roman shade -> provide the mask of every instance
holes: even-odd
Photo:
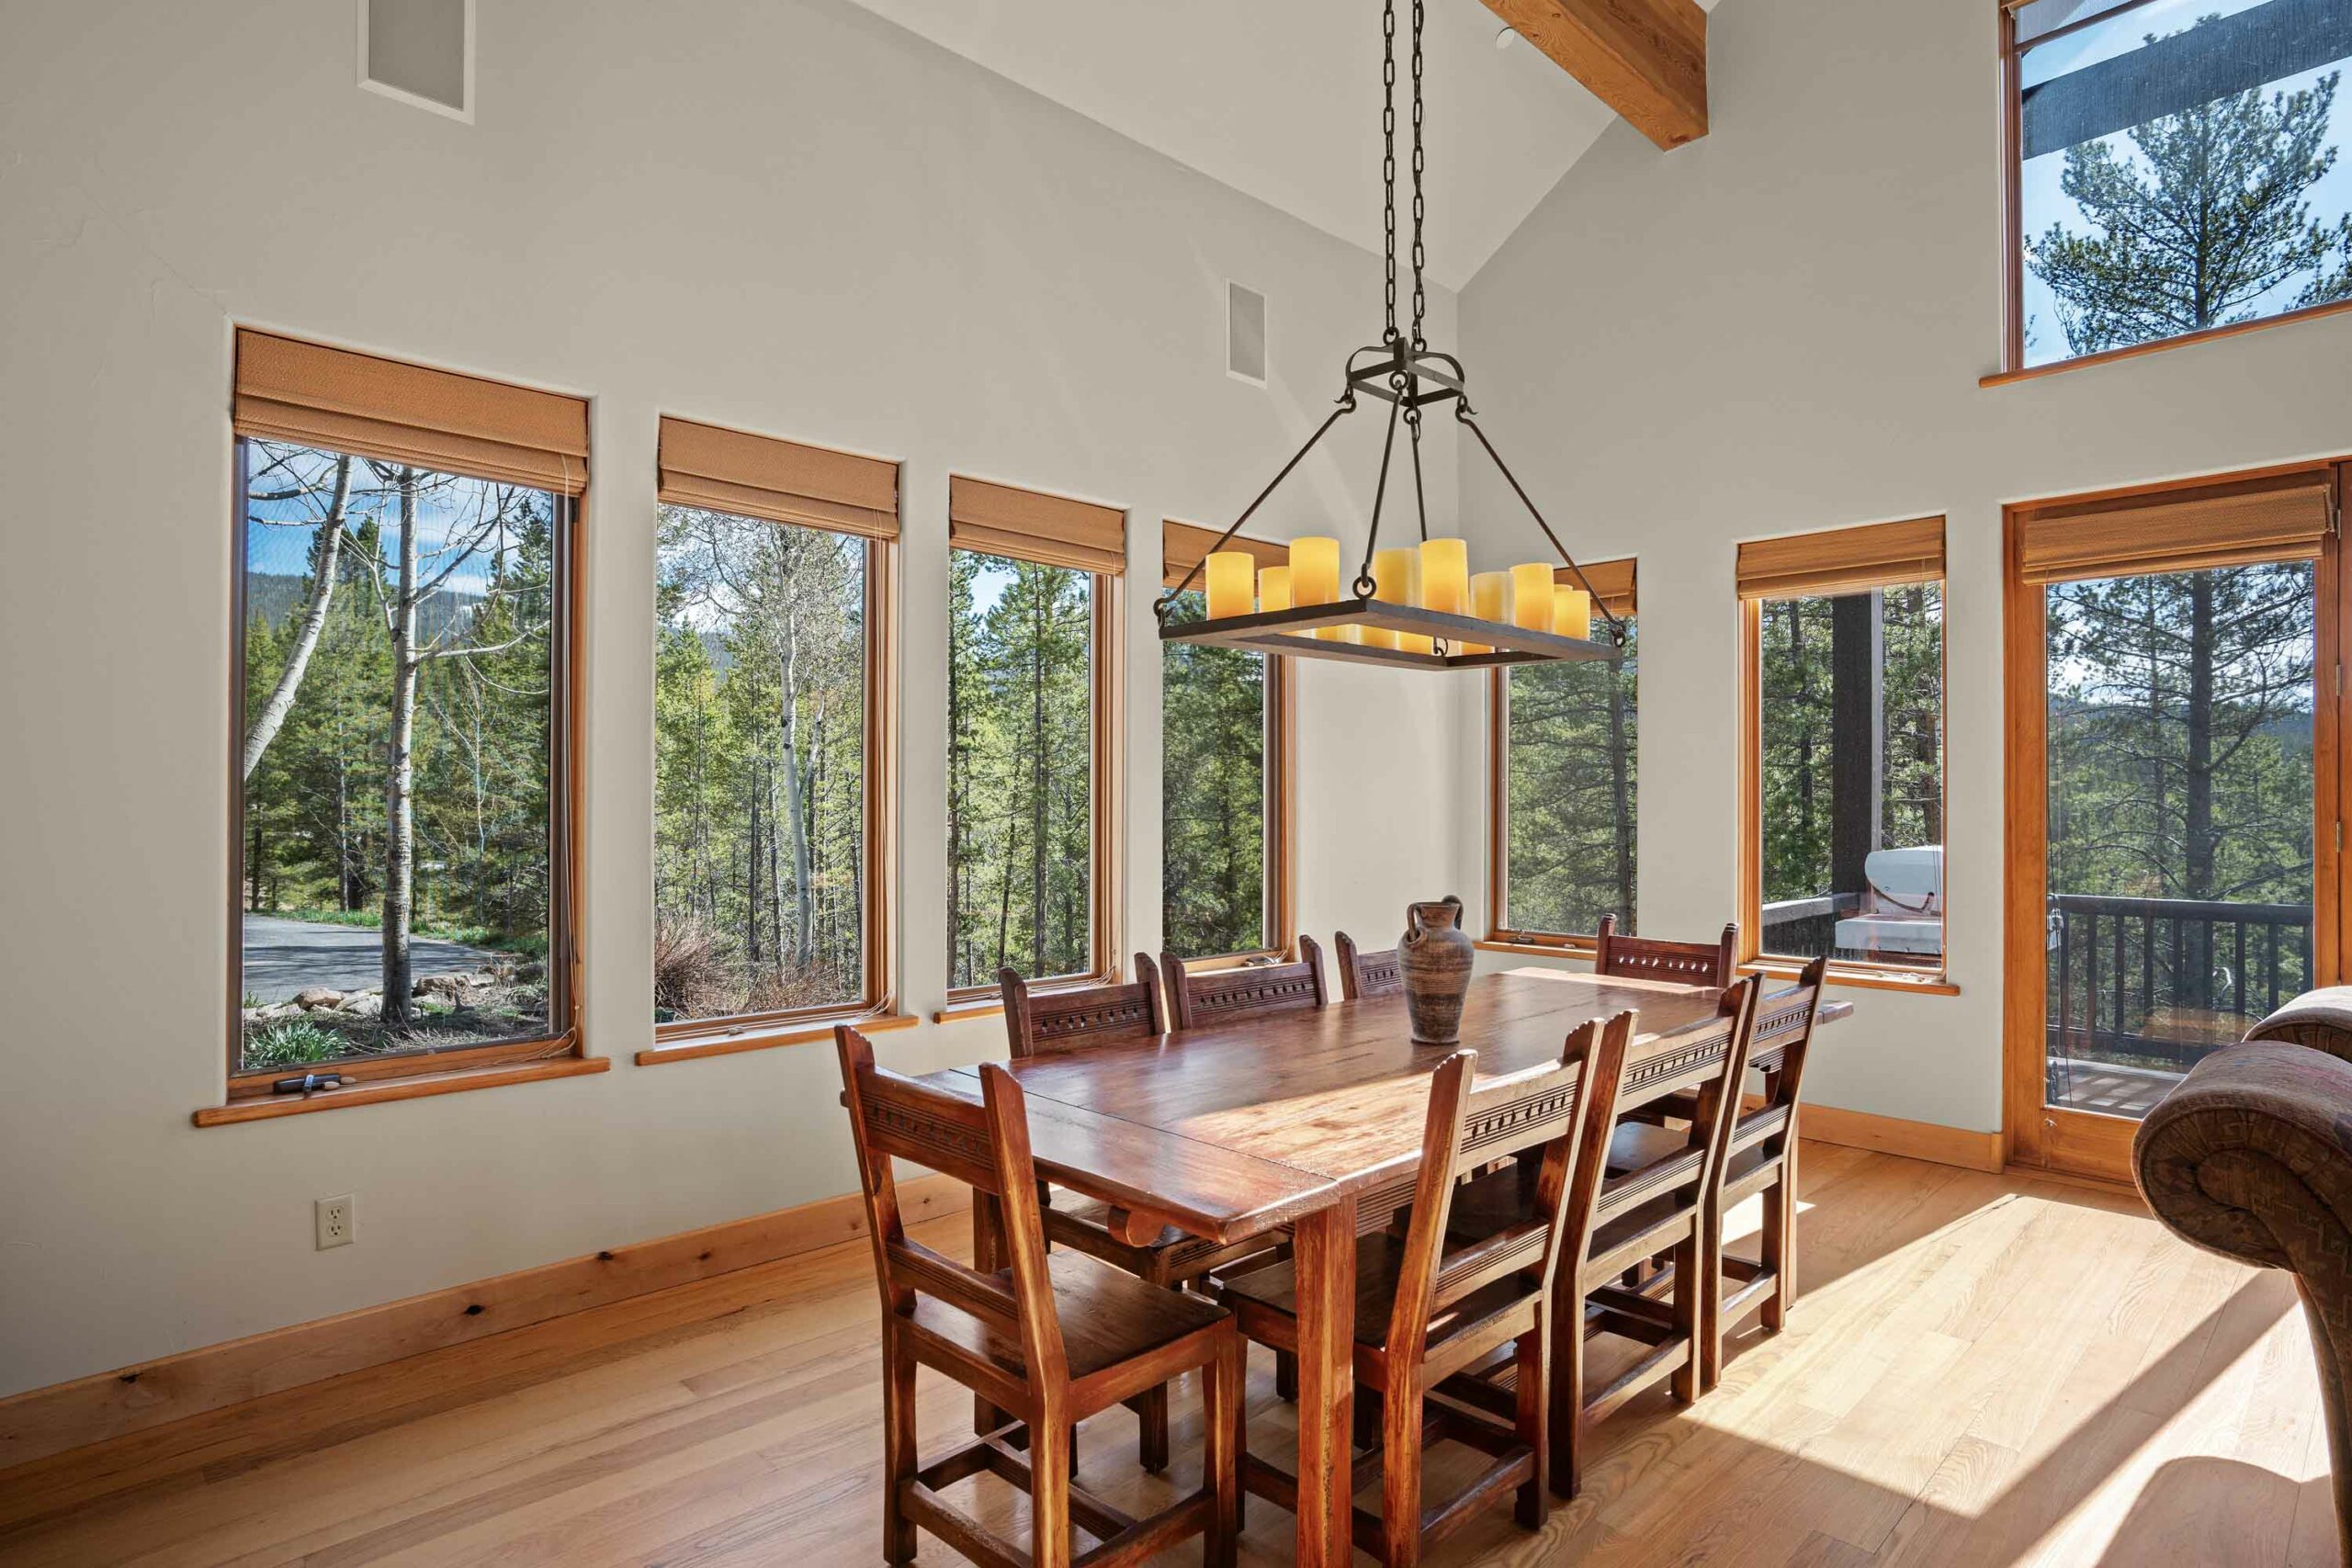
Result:
[[[1742,600],[1838,595],[1940,579],[1945,572],[1945,519],[1939,517],[1860,526],[1741,543],[1737,554],[1737,592]]]
[[[1205,558],[1223,531],[1167,520],[1163,522],[1163,587],[1174,588]],[[1245,551],[1256,558],[1260,569],[1288,565],[1289,546],[1237,535],[1223,547],[1227,551]],[[1205,591],[1205,570],[1193,581],[1193,590]]]
[[[239,435],[300,444],[569,495],[582,494],[586,486],[589,423],[586,400],[318,344],[242,327],[236,333],[232,425]]]
[[[1579,562],[1585,578],[1581,584],[1576,574],[1564,565],[1555,570],[1555,581],[1560,585],[1577,587],[1588,584],[1608,613],[1620,618],[1631,618],[1636,615],[1636,560],[1630,557],[1597,562]]]
[[[664,415],[660,422],[658,497],[662,502],[827,529],[876,539],[894,540],[899,536],[898,470],[896,463]]]
[[[2276,560],[2315,559],[2336,522],[2335,487],[2327,470],[2316,468],[2264,479],[2166,491],[2153,496],[2032,507],[2017,513],[2015,567],[2019,581],[2036,584],[2120,575],[2200,570]]]
[[[1125,513],[1117,509],[990,482],[950,476],[950,543],[957,547],[1107,575],[1122,574],[1125,565]]]

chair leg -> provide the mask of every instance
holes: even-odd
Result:
[[[1298,1395],[1298,1372],[1295,1356],[1288,1352],[1277,1350],[1275,1354],[1275,1390],[1278,1397],[1288,1403],[1295,1403]]]
[[[998,1236],[1001,1217],[995,1196],[975,1192],[970,1211],[974,1269],[987,1274],[1000,1267]],[[982,1437],[1003,1424],[1007,1414],[978,1394],[974,1397],[974,1435]]]
[[[1215,1499],[1204,1547],[1204,1568],[1233,1568],[1237,1561],[1241,1493],[1239,1468],[1244,1408],[1243,1343],[1237,1335],[1202,1371],[1204,1408],[1204,1481]]]
[[[1164,1472],[1170,1465],[1170,1416],[1169,1384],[1160,1384],[1144,1393],[1130,1402],[1138,1417],[1138,1456],[1141,1466],[1147,1472],[1157,1474]]]
[[[1034,1568],[1071,1568],[1073,1546],[1069,1497],[1071,1475],[1071,1427],[1058,1410],[1042,1410],[1031,1426],[1030,1460]]]
[[[1383,1568],[1416,1568],[1421,1557],[1422,1401],[1416,1370],[1391,1364],[1391,1385],[1383,1395]]]
[[[1682,1404],[1693,1403],[1699,1391],[1705,1325],[1701,1307],[1704,1282],[1700,1277],[1702,1248],[1697,1230],[1673,1248],[1672,1330],[1684,1339],[1690,1352],[1684,1360],[1669,1376],[1669,1391],[1674,1401]]]
[[[1792,1138],[1782,1160],[1781,1177],[1766,1192],[1760,1262],[1774,1279],[1771,1290],[1760,1308],[1760,1324],[1769,1332],[1778,1333],[1785,1326],[1787,1312],[1794,1298],[1796,1275],[1796,1227],[1795,1144]]]
[[[1585,1424],[1582,1418],[1586,1341],[1584,1332],[1585,1301],[1582,1290],[1564,1283],[1556,1287],[1551,1306],[1549,1406],[1550,1489],[1556,1497],[1572,1500],[1580,1492],[1582,1440]]]
[[[1696,1278],[1699,1337],[1694,1348],[1698,1363],[1697,1387],[1699,1393],[1710,1392],[1718,1385],[1724,1356],[1726,1331],[1723,1317],[1724,1213],[1720,1197],[1709,1199],[1703,1207],[1698,1235],[1698,1263]]]
[[[884,1350],[885,1374],[884,1431],[885,1450],[884,1556],[886,1562],[899,1566],[912,1562],[917,1552],[917,1526],[903,1514],[901,1487],[910,1482],[917,1470],[915,1361],[898,1348],[893,1333],[886,1324]]]
[[[1547,1425],[1548,1321],[1546,1304],[1538,1303],[1534,1327],[1520,1337],[1514,1350],[1517,1369],[1515,1423],[1519,1438],[1531,1448],[1534,1461],[1530,1479],[1518,1489],[1515,1518],[1523,1529],[1540,1530],[1547,1515],[1546,1479],[1549,1464]]]

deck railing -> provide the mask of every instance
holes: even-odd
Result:
[[[1841,953],[1833,946],[1837,921],[1860,910],[1860,894],[1828,894],[1809,897],[1767,903],[1761,908],[1761,951],[1778,957],[1810,958],[1826,954],[1835,957],[1860,957],[1863,954]]]
[[[2312,986],[2312,911],[2311,906],[2056,894],[2048,898],[2048,1052],[2051,1061],[2092,1060],[2184,1073],[2211,1050],[2239,1038],[2248,1024]]]

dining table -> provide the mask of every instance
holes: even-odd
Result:
[[[1417,1043],[1398,992],[1237,1019],[1168,1034],[1008,1063],[1026,1095],[1034,1160],[1043,1179],[1113,1206],[1114,1224],[1140,1242],[1170,1226],[1224,1244],[1286,1231],[1297,1277],[1296,1562],[1306,1568],[1338,1568],[1351,1558],[1352,1344],[1359,1216],[1383,1216],[1410,1201],[1419,1163],[1430,1075],[1454,1049],[1474,1049],[1482,1080],[1558,1062],[1569,1033],[1584,1021],[1634,1010],[1637,1022],[1619,1104],[1622,1111],[1700,1086],[1720,1072],[1731,1029],[1717,987],[1529,967],[1474,977],[1467,988],[1456,1045]],[[1804,1005],[1792,983],[1768,980],[1752,1047],[1752,1065],[1769,1070],[1803,1025]],[[980,1097],[977,1066],[935,1071],[922,1080],[974,1100]],[[975,1252],[985,1258],[993,1249],[991,1204],[974,1204]],[[1823,1022],[1849,1016],[1850,1004],[1823,1001],[1815,1015]]]

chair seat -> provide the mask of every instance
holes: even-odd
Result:
[[[1385,1348],[1407,1248],[1405,1239],[1384,1231],[1358,1236],[1354,1321],[1354,1342],[1374,1348]],[[1426,1337],[1432,1348],[1454,1335],[1536,1293],[1534,1286],[1512,1276],[1493,1281],[1432,1314]],[[1260,1269],[1228,1278],[1222,1285],[1227,1299],[1295,1318],[1297,1313],[1295,1262],[1286,1259]]]
[[[1696,1168],[1696,1156],[1688,1129],[1671,1129],[1642,1122],[1621,1122],[1613,1133],[1607,1159],[1608,1172],[1613,1177],[1661,1166],[1691,1156],[1692,1168]]]
[[[1230,1316],[1225,1309],[1203,1298],[1148,1284],[1117,1269],[1070,1250],[1048,1254],[1051,1280],[1071,1380],[1077,1382],[1214,1326]],[[1001,1334],[959,1308],[931,1296],[918,1294],[910,1320],[912,1327],[990,1363],[1017,1379],[1026,1376],[1020,1340]],[[996,1274],[1011,1287],[1010,1269]]]

